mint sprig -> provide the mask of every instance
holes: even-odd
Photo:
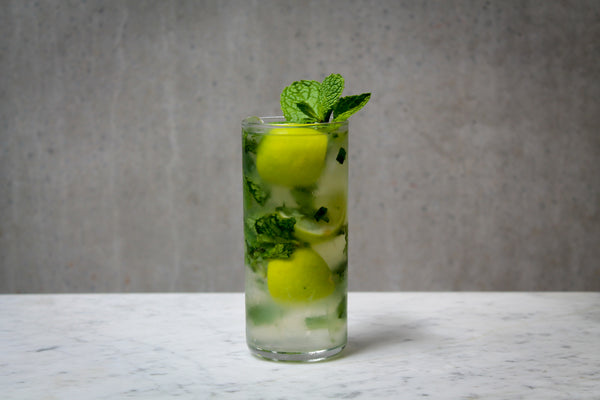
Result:
[[[332,112],[334,107],[340,98],[344,88],[344,78],[339,74],[331,74],[323,80],[320,87],[319,106],[321,121],[329,121]]]
[[[294,82],[282,91],[280,103],[286,122],[301,123],[331,122],[332,116],[334,122],[344,121],[363,107],[369,101],[371,94],[367,93],[357,95],[341,97],[344,87],[344,78],[339,74],[331,74],[324,79],[322,83],[311,80],[302,80]]]
[[[365,93],[360,95],[347,96],[339,99],[339,101],[334,105],[333,112],[334,118],[334,122],[343,121],[347,119],[353,114],[360,110],[369,101],[370,97],[370,93]]]
[[[298,103],[297,104],[298,109],[306,116],[302,117],[304,118],[307,116],[313,119],[318,120],[321,118],[309,103],[303,101]]]
[[[280,98],[281,107],[285,117],[288,122],[304,123],[313,121],[313,117],[307,115],[298,105],[302,103],[305,103],[314,110],[319,101],[321,83],[316,81],[302,80],[301,81],[297,81],[286,87],[283,91]]]

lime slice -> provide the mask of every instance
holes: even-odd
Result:
[[[345,195],[342,191],[330,196],[316,199],[315,204],[317,210],[321,210],[326,209],[326,213],[318,220],[313,216],[296,216],[296,223],[294,229],[294,235],[299,239],[305,242],[312,243],[317,243],[326,240],[337,233],[344,223],[346,216],[346,204]]]
[[[319,178],[324,168],[327,149],[327,136],[313,129],[307,128],[277,128],[272,130],[261,141],[257,151],[256,166],[258,172],[262,179],[272,184],[280,185],[288,187],[309,186],[315,183]]]
[[[331,271],[320,255],[310,248],[298,248],[289,259],[274,259],[269,261],[268,266],[267,280],[269,292],[274,300],[281,302],[308,302],[329,296],[334,291],[335,287]]]

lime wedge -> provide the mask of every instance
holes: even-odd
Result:
[[[272,129],[262,140],[257,151],[256,166],[258,172],[262,179],[272,184],[289,187],[302,186],[310,186],[318,180],[324,168],[328,141],[327,136],[313,129],[305,128],[285,128]]]
[[[296,224],[294,228],[294,235],[299,239],[305,242],[312,243],[317,243],[326,240],[337,233],[344,223],[346,218],[346,204],[345,195],[342,191],[330,196],[315,199],[315,205],[318,210],[322,211],[326,208],[326,213],[320,215],[318,219],[314,216],[304,216],[296,217]]]
[[[318,253],[309,248],[300,248],[294,252],[290,258],[286,259],[274,259],[269,261],[267,279],[269,292],[274,300],[280,302],[308,302],[329,296],[335,290],[335,284],[330,270],[328,266]]]

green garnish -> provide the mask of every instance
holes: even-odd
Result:
[[[243,133],[243,146],[244,152],[249,153],[255,153],[258,146],[258,145],[257,141],[253,138],[248,137],[248,134],[245,130]]]
[[[338,305],[336,310],[337,312],[338,318],[346,318],[347,314],[347,296],[344,296],[343,298]]]
[[[281,313],[280,309],[273,305],[266,304],[264,305],[255,305],[248,308],[246,313],[247,317],[253,324],[258,326],[272,323],[279,317]]]
[[[336,157],[336,161],[340,164],[343,164],[345,160],[346,156],[346,150],[342,147],[341,147]]]
[[[347,256],[348,254],[348,227],[347,224],[344,228],[345,242],[345,246],[343,250],[343,254]]]
[[[258,144],[255,138],[254,137],[250,137],[249,138],[248,133],[244,128],[242,137],[243,143],[242,143],[244,151],[244,152],[249,153],[255,153],[257,148]],[[256,123],[261,123],[262,121],[257,117],[250,117],[246,119],[247,122]]]
[[[322,117],[322,121],[329,121],[334,108],[334,107],[340,98],[344,88],[344,78],[339,74],[331,74],[323,80],[320,90],[319,105],[319,110]]]
[[[317,81],[301,80],[293,83],[285,88],[282,92],[280,99],[281,108],[287,121],[301,123],[310,122],[314,120],[312,117],[306,115],[298,106],[298,104],[303,103],[314,109],[313,105],[319,104],[320,88],[321,84]]]
[[[360,110],[369,101],[370,97],[370,93],[364,93],[359,95],[347,96],[339,99],[333,108],[334,122],[343,121],[347,119],[353,114]]]
[[[324,316],[319,316],[309,317],[305,318],[305,323],[307,328],[312,330],[317,329],[325,329],[329,328],[330,324],[330,317],[329,319],[327,315],[322,315]]]
[[[327,329],[331,327],[332,321],[330,316],[326,315],[321,315],[319,316],[305,317],[305,324],[307,328],[312,330],[317,329]],[[343,319],[347,317],[347,298],[345,295],[340,301],[336,307],[335,316],[340,319]]]
[[[263,216],[257,219],[254,224],[255,229],[259,239],[263,241],[278,242],[293,240],[294,226],[296,222],[295,218],[286,218],[282,217],[277,213],[272,213]]]
[[[251,178],[246,176],[244,179],[245,188],[254,200],[260,205],[264,205],[270,194],[267,192],[258,184]]]
[[[332,269],[332,272],[336,275],[338,275],[340,279],[343,278],[343,277],[347,271],[348,264],[347,259],[345,259]]]
[[[294,187],[290,192],[295,201],[298,206],[299,211],[303,214],[308,215],[314,213],[314,199],[315,201],[314,191],[316,190],[316,186],[315,185],[308,187]]]
[[[322,220],[326,222],[329,222],[329,218],[326,216],[327,212],[327,208],[325,207],[321,207],[315,212],[314,217],[314,218],[318,223],[321,219]]]
[[[256,273],[258,269],[261,261],[272,259],[282,259],[289,258],[299,245],[293,242],[285,243],[262,242],[258,241],[253,244],[247,241],[246,244],[246,250],[247,262]]]
[[[317,121],[321,118],[316,112],[307,102],[303,101],[296,104],[299,110],[304,114],[309,117],[309,119]]]
[[[282,110],[287,122],[296,123],[307,123],[330,122],[331,117],[333,122],[344,121],[363,107],[370,99],[371,93],[341,97],[344,86],[344,78],[339,74],[331,74],[320,83],[312,80],[302,80],[294,82],[282,91],[280,102]]]
[[[314,192],[316,188],[314,185],[310,187],[295,187],[290,192],[292,195],[298,206],[297,210],[291,209],[287,207],[278,207],[279,210],[284,212],[289,216],[312,216],[317,222],[321,220],[329,223],[329,218],[327,215],[327,207],[319,207],[317,210],[314,203],[315,201],[315,197]]]
[[[246,251],[246,262],[255,272],[264,267],[262,261],[269,259],[282,259],[289,258],[293,252],[297,249],[300,243],[293,237],[294,227],[296,222],[295,218],[286,218],[282,217],[277,213],[272,213],[263,216],[257,219],[250,218],[246,218],[245,223]]]

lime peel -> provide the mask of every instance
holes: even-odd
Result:
[[[294,127],[292,128],[276,128],[271,130],[269,134],[264,136],[257,150],[256,167],[261,178],[269,183],[288,187],[309,186],[315,183],[319,178],[325,166],[328,139],[327,135],[312,128]]]
[[[344,224],[346,217],[346,209],[345,194],[340,192],[333,195],[323,200],[322,202],[316,201],[317,205],[320,207],[319,210],[326,209],[326,213],[324,217],[316,218],[313,216],[295,216],[296,222],[294,229],[294,233],[295,237],[302,241],[310,243],[316,243],[325,240],[338,233],[340,229]]]
[[[335,290],[335,285],[332,274],[328,266],[321,256],[313,250],[309,248],[298,248],[289,259],[276,259],[269,261],[268,265],[267,280],[268,288],[272,298],[276,301],[287,303],[304,303],[320,299],[329,296]]]

